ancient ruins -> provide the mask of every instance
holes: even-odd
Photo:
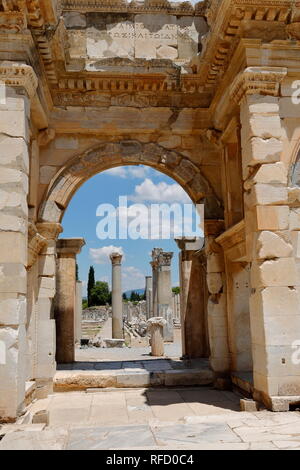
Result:
[[[205,244],[201,250],[191,250],[187,239],[176,240],[180,248],[182,355],[189,358],[208,358],[216,387],[235,382],[272,411],[286,411],[300,400],[300,12],[299,0],[208,0],[197,3],[161,0],[0,0],[0,402],[0,416],[3,421],[14,421],[34,397],[43,398],[52,393],[57,361],[73,361],[76,299],[75,259],[85,242],[81,239],[58,238],[63,230],[62,219],[75,192],[84,182],[101,171],[124,165],[148,165],[171,177],[182,186],[194,202],[205,204]],[[165,317],[164,335],[172,341],[171,303],[169,278],[170,254],[153,253],[153,317]],[[115,335],[119,337],[122,303],[113,305],[119,316],[114,323]],[[112,259],[117,280],[121,260],[116,257]]]

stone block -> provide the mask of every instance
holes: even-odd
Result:
[[[300,353],[298,353],[297,362],[294,359],[295,351],[290,344],[280,345],[282,344],[259,344],[253,343],[253,347],[252,354],[256,372],[262,375],[273,377],[292,377],[290,376],[299,377],[300,375],[298,360]]]
[[[57,171],[57,167],[51,166],[42,166],[40,169],[40,184],[49,184],[56,173]]]
[[[299,315],[300,311],[299,309],[300,301],[300,292],[299,288],[279,287],[265,287],[267,288],[257,289],[250,295],[250,308],[253,313],[261,312],[264,317],[270,317],[286,315]]]
[[[259,411],[259,406],[258,402],[255,401],[250,399],[241,399],[240,402],[240,406],[241,412],[255,412]]]
[[[23,264],[17,263],[0,263],[0,293],[13,293],[26,294],[27,290],[27,273],[25,268]]]
[[[12,169],[16,169],[23,172],[28,173],[29,171],[29,163],[28,148],[26,143],[23,138],[13,138],[6,135],[0,135],[0,152],[1,156],[0,167],[6,166]],[[1,167],[1,172],[1,174],[3,170]]]
[[[284,230],[288,229],[289,225],[289,206],[256,206],[256,212],[255,216],[256,220],[256,230]]]
[[[296,230],[296,231],[300,230],[300,208],[291,208],[289,216],[289,228],[291,231]]]
[[[279,110],[279,98],[271,96],[255,95],[248,95],[246,103],[248,110],[244,111],[248,114],[262,114],[264,115],[269,114],[278,114]]]
[[[253,288],[260,287],[270,287],[275,286],[280,287],[289,286],[293,286],[297,285],[297,274],[295,260],[292,258],[281,258],[273,260],[269,260],[262,262],[255,262],[252,264],[251,275],[251,284]]]
[[[276,162],[271,164],[265,164],[260,167],[257,172],[253,178],[253,182],[257,183],[270,184],[278,184],[287,185],[287,170],[286,165],[282,162]]]
[[[222,255],[217,253],[212,253],[207,256],[207,273],[220,273],[224,272],[225,268],[224,263],[224,259]]]
[[[27,266],[27,237],[24,233],[18,232],[0,232],[0,261],[3,263],[19,263]]]
[[[56,290],[55,279],[46,277],[41,277],[40,280],[40,285],[38,294],[39,298],[54,298]]]
[[[55,256],[49,255],[40,255],[39,258],[39,274],[47,277],[54,277],[56,273],[56,260]]]
[[[281,140],[274,138],[265,139],[257,137],[253,137],[248,141],[243,141],[242,146],[243,152],[243,166],[253,166],[259,163],[271,163],[280,161],[281,156],[283,149],[283,144]]]
[[[251,192],[245,195],[245,203],[247,206],[260,205],[271,205],[282,204],[287,203],[288,199],[288,191],[287,187],[282,185],[264,184],[255,184],[252,188]]]
[[[187,369],[185,370],[171,370],[165,372],[165,386],[169,387],[174,386],[186,386],[207,385],[211,385],[214,380],[214,372],[208,369],[206,370],[192,371]]]
[[[47,410],[40,410],[33,415],[32,420],[32,424],[45,424],[47,427],[49,424],[49,411]]]
[[[208,289],[211,294],[218,294],[222,290],[223,284],[222,274],[220,273],[207,273],[207,281]]]
[[[167,148],[168,149],[173,149],[181,146],[181,136],[173,135],[169,135],[171,136],[163,136],[158,139],[157,143],[163,147]]]
[[[13,169],[5,167],[1,167],[0,178],[0,184],[3,189],[5,189],[5,186],[12,189],[12,187],[13,187],[15,191],[17,187],[23,190],[26,195],[28,191],[28,178],[26,174],[22,171],[19,169]]]
[[[256,254],[257,259],[268,259],[281,258],[288,257],[292,255],[293,249],[292,245],[286,242],[283,237],[273,232],[269,231],[263,231],[258,235],[256,243]]]
[[[299,118],[300,116],[299,103],[295,102],[289,97],[282,97],[284,98],[280,98],[280,117],[283,118]]]
[[[144,372],[131,372],[124,370],[125,371],[121,373],[117,373],[116,377],[117,383],[116,387],[121,388],[131,388],[148,387],[150,384],[150,373],[146,371]]]
[[[293,255],[297,260],[297,258],[300,259],[300,232],[298,231],[294,231],[290,232],[291,241],[293,248]]]
[[[28,233],[27,232],[27,220],[23,217],[2,213],[0,211],[0,226],[2,231],[5,232],[20,232],[24,234]]]
[[[251,308],[251,334],[252,340],[255,344],[263,346],[286,346],[290,348],[290,358],[293,352],[291,346],[296,341],[299,339],[300,323],[300,315],[289,315],[289,313],[286,309],[281,315],[271,316],[264,316],[263,312],[254,312]]]
[[[242,130],[241,133],[243,142],[252,137],[258,137],[262,139],[269,139],[273,138],[280,139],[284,137],[284,130],[281,124],[281,120],[278,114],[271,115],[265,114],[250,114],[247,120],[243,120]]]
[[[17,296],[13,297],[12,294],[8,294],[2,293],[0,296],[0,324],[6,326],[13,326],[13,325],[17,326],[21,324],[25,324],[26,318],[27,308],[27,304],[25,296]]]
[[[24,113],[24,110],[7,110],[2,112],[2,106],[0,106],[0,133],[14,138],[23,138],[27,143],[29,140],[29,132],[28,121]]]

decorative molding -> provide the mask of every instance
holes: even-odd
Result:
[[[47,244],[47,239],[38,233],[37,228],[33,223],[29,223],[28,228],[28,260],[27,269],[30,269],[35,263],[40,253]]]
[[[300,40],[300,22],[295,22],[288,25],[287,28],[288,33],[292,39]]]
[[[179,15],[200,16],[204,16],[206,3],[204,2],[199,2],[195,7],[188,1],[182,1],[182,3],[175,3],[171,1],[163,0],[156,0],[132,1],[128,2],[125,0],[62,0],[62,7],[64,11],[95,12],[106,12],[140,14],[142,13],[151,14],[162,14]]]
[[[223,233],[217,238],[216,237],[216,242],[220,245],[221,245],[224,251],[225,252],[233,247],[238,244],[244,242],[246,237],[245,228],[245,221],[243,220],[231,227]]]
[[[37,229],[41,236],[48,240],[55,240],[58,238],[59,234],[63,232],[63,229],[60,223],[52,222],[41,222],[36,224]]]
[[[280,85],[287,74],[287,68],[275,67],[248,67],[236,77],[230,88],[230,94],[232,99],[239,105],[245,94],[260,94],[265,95],[278,96],[280,89]]]
[[[38,80],[36,75],[32,67],[25,64],[21,64],[7,61],[6,63],[5,61],[0,64],[0,82],[4,83],[8,86],[13,87],[21,87],[25,89],[29,97],[29,98],[33,98],[36,92],[38,85]]]

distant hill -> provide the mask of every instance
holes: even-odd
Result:
[[[125,293],[128,299],[130,297],[132,292],[135,292],[140,295],[144,295],[145,289],[135,289],[127,291]]]

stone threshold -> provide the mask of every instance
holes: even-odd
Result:
[[[212,385],[214,381],[214,375],[213,371],[206,369],[201,370],[197,369],[189,369],[157,371],[136,370],[121,369],[123,370],[87,371],[58,371],[54,378],[54,391],[59,392],[99,389],[114,388],[136,388],[165,387]]]

